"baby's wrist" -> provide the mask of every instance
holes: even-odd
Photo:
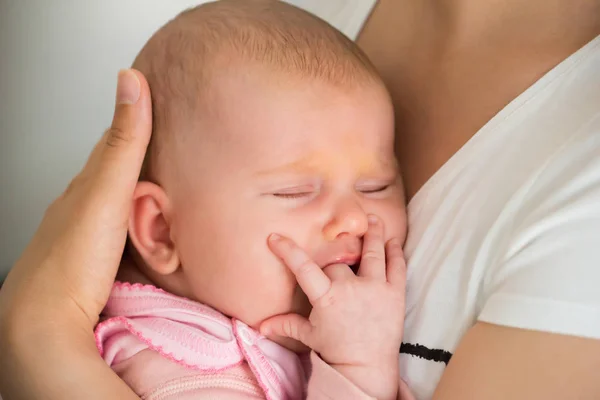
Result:
[[[388,399],[393,400],[397,399],[399,384],[399,366],[397,360],[393,364],[373,366],[359,365],[330,365],[333,368],[359,388],[366,394],[377,399]]]

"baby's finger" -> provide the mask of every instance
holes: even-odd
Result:
[[[356,277],[352,270],[348,265],[344,264],[334,264],[324,267],[323,271],[326,275],[332,282],[337,281],[342,281],[352,279]]]
[[[386,279],[384,232],[383,225],[380,219],[376,216],[372,214],[368,216],[369,222],[369,227],[364,237],[363,248],[360,266],[358,272],[359,276],[382,280]]]
[[[331,284],[330,280],[316,263],[311,260],[309,256],[290,239],[276,235],[269,236],[269,245],[274,254],[281,259],[284,263],[294,274],[299,285],[302,289],[312,305],[330,290]]]
[[[267,337],[274,336],[287,337],[299,341],[312,349],[312,334],[313,328],[310,322],[305,318],[297,314],[288,314],[273,317],[263,322],[260,327],[261,334]]]
[[[397,287],[404,292],[406,283],[406,263],[401,242],[398,238],[393,238],[386,243],[387,271],[387,280],[393,285]]]

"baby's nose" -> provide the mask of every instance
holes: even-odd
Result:
[[[330,220],[324,228],[324,235],[327,240],[333,240],[341,235],[348,235],[358,237],[362,237],[365,233],[368,227],[367,214],[356,200],[350,200],[339,204]]]

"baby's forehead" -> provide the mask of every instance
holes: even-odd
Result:
[[[205,4],[185,12],[159,30],[148,42],[136,59],[134,66],[144,73],[150,85],[153,103],[154,134],[145,165],[150,166],[160,153],[165,153],[166,143],[174,140],[185,143],[190,139],[186,132],[190,130],[204,141],[214,139],[212,130],[203,131],[195,129],[198,121],[217,121],[233,107],[229,99],[236,96],[238,87],[225,92],[222,85],[231,84],[232,71],[241,76],[252,74],[248,65],[262,66],[281,82],[291,82],[295,79],[325,81],[341,87],[352,86],[359,82],[380,82],[373,67],[354,43],[323,21],[284,2],[272,1],[225,0]],[[262,89],[258,88],[253,95],[260,98]],[[221,136],[217,136],[216,141],[225,139]],[[217,75],[224,79],[219,81]]]
[[[352,89],[338,87],[327,83],[310,80],[300,80],[289,83],[274,83],[263,76],[256,75],[242,81],[233,77],[229,87],[217,89],[212,113],[203,115],[193,130],[189,131],[190,136],[182,148],[206,147],[226,158],[234,159],[249,156],[253,157],[257,165],[263,161],[276,163],[281,159],[302,159],[302,165],[306,167],[311,164],[310,160],[329,154],[330,159],[339,156],[340,152],[347,151],[346,157],[355,157],[357,161],[364,155],[380,154],[393,148],[393,111],[386,92],[376,86],[363,86]]]

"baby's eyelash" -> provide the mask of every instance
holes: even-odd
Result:
[[[386,185],[374,188],[365,189],[359,190],[363,193],[376,193],[384,191],[390,187],[392,185],[388,184]]]
[[[302,192],[298,193],[273,193],[273,196],[280,198],[291,199],[295,199],[305,197],[310,195],[312,193],[308,192]]]

